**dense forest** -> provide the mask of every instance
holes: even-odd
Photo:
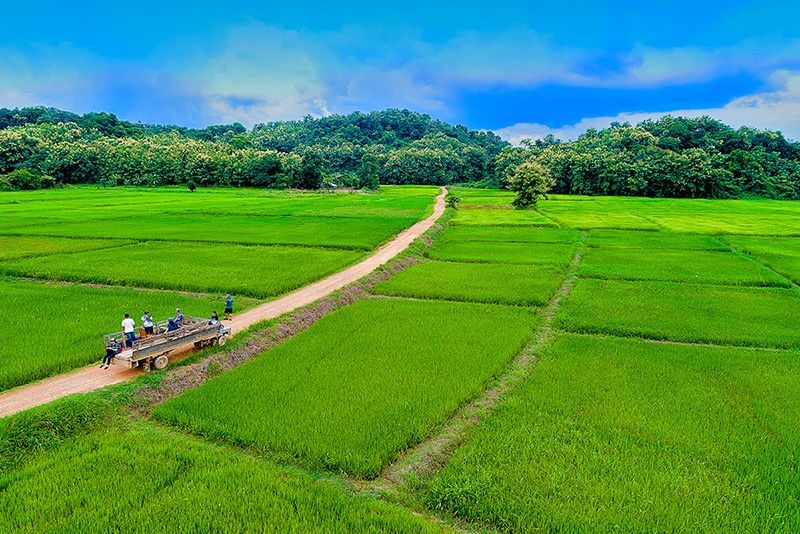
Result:
[[[562,141],[549,136],[514,148],[493,133],[455,126],[412,111],[394,109],[254,125],[251,131],[237,123],[197,129],[126,122],[109,113],[76,114],[52,108],[0,109],[0,189],[31,189],[64,184],[95,183],[113,185],[165,185],[184,184],[316,189],[322,187],[374,188],[379,184],[469,184],[488,187],[506,187],[520,164],[533,161],[551,173],[554,192],[596,195],[622,195],[727,198],[749,196],[800,199],[800,143],[792,143],[776,132],[744,128],[735,129],[708,117],[693,119],[668,117],[635,125],[615,124],[606,129],[589,131],[574,141]]]

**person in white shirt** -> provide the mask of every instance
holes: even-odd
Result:
[[[121,324],[126,341],[126,347],[132,348],[135,337],[135,323],[133,319],[126,313],[123,320]]]
[[[145,334],[149,336],[154,334],[154,321],[149,311],[145,311],[141,319],[143,324],[143,327],[145,331]]]

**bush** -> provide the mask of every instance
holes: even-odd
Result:
[[[34,169],[28,168],[21,168],[4,175],[0,175],[0,190],[33,190],[49,188],[55,186],[55,180],[52,176],[45,175]]]
[[[447,206],[451,208],[457,208],[459,203],[462,201],[461,197],[452,193],[448,193],[448,194],[445,199],[446,203]]]
[[[190,192],[194,192],[196,190],[197,186],[197,184],[193,181],[189,181],[187,184],[187,186],[190,191]]]

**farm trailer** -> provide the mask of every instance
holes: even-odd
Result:
[[[156,324],[154,334],[147,336],[141,336],[135,339],[132,348],[126,348],[114,356],[113,363],[126,368],[140,368],[146,371],[153,369],[163,369],[168,365],[170,355],[176,352],[181,352],[190,345],[199,348],[207,347],[216,344],[221,346],[225,344],[230,335],[231,330],[218,321],[212,322],[207,319],[192,317],[187,317],[181,327],[172,331],[167,331],[167,321],[162,321]],[[107,347],[112,338],[124,343],[124,336],[122,332],[104,335],[104,341]]]

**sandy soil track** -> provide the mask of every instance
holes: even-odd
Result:
[[[403,251],[416,239],[433,226],[444,211],[446,190],[443,186],[435,202],[433,214],[405,230],[366,259],[343,270],[272,301],[257,306],[235,316],[228,324],[235,334],[258,322],[278,317],[317,300],[363,277],[387,262]],[[140,372],[113,366],[107,370],[101,370],[96,364],[0,394],[0,417],[10,415],[72,394],[89,392],[128,380],[137,376]]]

